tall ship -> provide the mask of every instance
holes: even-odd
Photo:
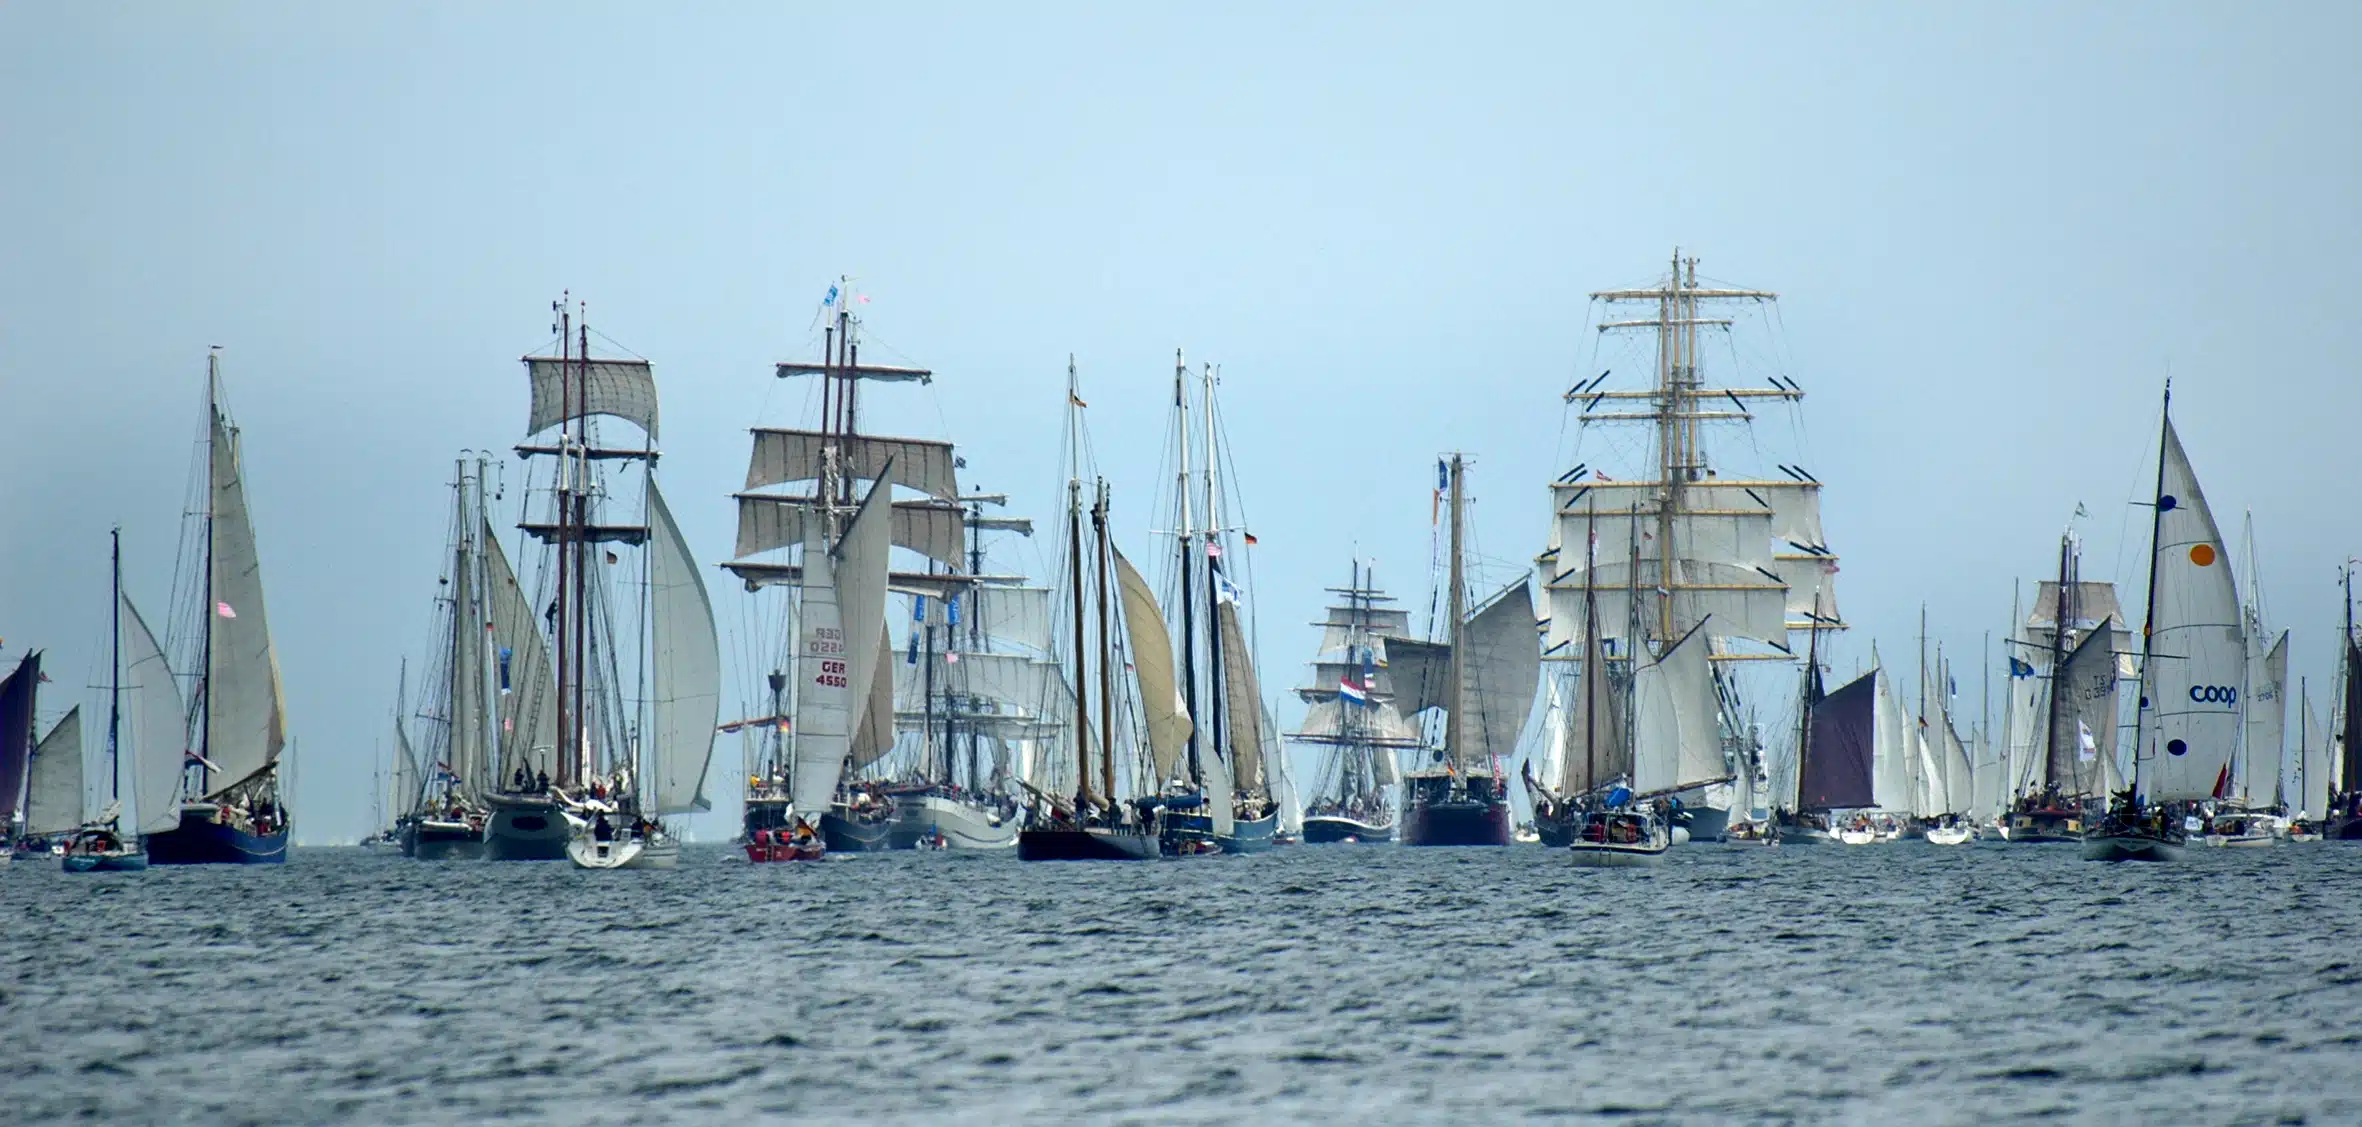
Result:
[[[1533,603],[1526,575],[1469,608],[1465,564],[1465,457],[1455,452],[1438,462],[1439,488],[1448,508],[1444,640],[1436,642],[1399,641],[1388,646],[1397,686],[1408,689],[1410,714],[1440,710],[1441,741],[1416,755],[1418,766],[1404,772],[1405,795],[1400,840],[1410,846],[1507,846],[1512,834],[1506,767],[1536,696],[1540,673]]]
[[[1377,587],[1373,570],[1355,560],[1348,587],[1328,589],[1340,598],[1325,609],[1320,648],[1313,661],[1311,681],[1296,690],[1306,707],[1305,719],[1289,739],[1322,749],[1314,799],[1303,810],[1302,839],[1306,844],[1392,842],[1397,828],[1398,755],[1424,746],[1418,724],[1402,711],[1402,699],[1395,690],[1387,649],[1389,642],[1412,637],[1409,615]]]
[[[377,831],[362,844],[372,847],[394,844],[407,855],[414,855],[415,845],[410,824],[421,812],[424,780],[415,748],[409,738],[405,715],[409,706],[407,658],[401,664],[396,696],[390,714],[393,737],[392,752],[382,764],[374,764]],[[477,839],[480,848],[480,826]]]
[[[2118,753],[2119,689],[2131,644],[2113,583],[2081,579],[2079,539],[2070,528],[2060,539],[2057,577],[2038,585],[2034,606],[2010,640],[2010,686],[2005,718],[2003,777],[2008,781],[1998,825],[2003,840],[2024,845],[2080,841],[2094,808],[2122,784]]]
[[[572,860],[581,868],[664,867],[678,858],[678,843],[661,819],[710,807],[705,788],[719,699],[719,651],[702,576],[657,484],[659,405],[652,364],[640,357],[593,355],[590,330],[567,299],[556,303],[557,352],[523,358],[532,396],[525,440],[515,448],[529,462],[525,518],[517,527],[538,549],[537,598],[526,599],[478,502],[478,535],[468,555],[484,585],[482,598],[459,599],[453,650],[453,742],[480,740],[490,776],[477,785],[490,814],[484,833],[484,856],[494,860]],[[602,418],[630,426],[620,443],[602,430]]]
[[[142,816],[146,850],[151,864],[279,863],[285,860],[291,816],[282,789],[278,763],[288,743],[285,703],[266,612],[263,579],[247,492],[241,433],[224,404],[218,350],[208,354],[206,476],[199,488],[202,501],[192,506],[193,540],[184,552],[178,586],[189,604],[181,620],[180,644],[197,674],[190,705],[186,759],[180,770],[177,817],[166,823],[160,809]]]
[[[1248,635],[1253,595],[1241,562],[1253,539],[1234,520],[1222,470],[1226,460],[1217,401],[1217,368],[1201,365],[1193,413],[1189,373],[1182,354],[1176,350],[1172,410],[1177,471],[1172,509],[1176,543],[1165,618],[1179,624],[1178,657],[1183,703],[1193,721],[1178,774],[1163,777],[1165,847],[1170,853],[1211,849],[1226,853],[1262,852],[1273,846],[1280,817],[1273,786],[1277,734],[1264,704]]]
[[[1062,576],[1057,586],[1058,634],[1067,648],[1065,668],[1073,673],[1069,703],[1072,727],[1065,754],[1045,757],[1022,784],[1033,800],[1030,818],[1018,836],[1017,853],[1021,861],[1153,860],[1166,850],[1164,781],[1175,778],[1194,725],[1184,706],[1173,655],[1173,639],[1149,583],[1114,545],[1109,534],[1110,492],[1105,480],[1085,470],[1085,406],[1070,357],[1068,369],[1065,450],[1068,472]],[[1218,819],[1229,807],[1218,804],[1208,813]]]
[[[778,587],[788,594],[763,615],[767,632],[787,641],[773,657],[765,714],[743,727],[751,746],[743,830],[750,857],[760,861],[933,845],[971,849],[1014,848],[1019,810],[1014,781],[1063,729],[1062,689],[1049,650],[1049,593],[1016,575],[987,573],[991,534],[1031,535],[1031,522],[996,514],[1006,495],[962,492],[956,476],[965,464],[948,441],[864,433],[859,405],[865,386],[932,382],[929,369],[864,362],[850,278],[828,292],[820,359],[777,363],[777,378],[817,378],[820,420],[810,428],[756,428],[744,489],[733,496],[740,516],[731,570],[753,592]]]
[[[1765,372],[1750,386],[1708,384],[1705,338],[1735,333],[1778,299],[1773,292],[1701,283],[1696,260],[1676,253],[1666,274],[1651,285],[1593,293],[1597,339],[1609,352],[1606,368],[1562,393],[1578,423],[1572,466],[1551,483],[1551,522],[1547,546],[1537,559],[1546,601],[1543,649],[1560,700],[1580,699],[1579,678],[1592,670],[1606,689],[1635,666],[1644,668],[1701,628],[1717,705],[1715,748],[1682,747],[1668,798],[1679,806],[1692,836],[1719,837],[1733,816],[1769,819],[1769,796],[1795,793],[1797,752],[1762,747],[1758,732],[1779,726],[1759,715],[1757,700],[1785,710],[1795,699],[1792,681],[1772,670],[1816,648],[1819,634],[1844,628],[1834,591],[1839,559],[1822,534],[1821,483],[1803,464],[1760,454],[1763,432],[1752,424],[1766,407],[1796,408],[1805,394],[1801,384],[1781,372]],[[1596,663],[1586,659],[1587,621],[1612,638]],[[1621,463],[1637,428],[1650,457],[1637,465]],[[1639,387],[1615,377],[1619,358],[1647,372]],[[1740,441],[1712,443],[1712,431],[1742,429]],[[1561,749],[1560,767],[1586,756]],[[1562,777],[1560,787],[1577,787],[1593,780]],[[1743,454],[1764,464],[1737,464]]]
[[[2241,694],[2248,656],[2237,585],[2225,543],[2171,421],[2169,384],[2163,405],[2157,483],[2154,495],[2147,609],[2142,635],[2139,708],[2136,715],[2132,785],[2112,795],[2105,814],[2084,832],[2084,855],[2089,860],[2173,860],[2185,841],[2184,812],[2201,803],[2228,799],[2243,727]]]

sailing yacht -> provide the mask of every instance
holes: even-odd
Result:
[[[1772,807],[1769,792],[1791,790],[1796,755],[1788,755],[1777,787],[1749,712],[1754,694],[1772,701],[1789,695],[1774,677],[1744,672],[1794,660],[1822,632],[1844,629],[1834,590],[1839,558],[1825,541],[1820,514],[1822,482],[1794,462],[1772,462],[1739,475],[1729,463],[1752,443],[1711,448],[1709,426],[1753,422],[1765,403],[1792,407],[1803,399],[1802,385],[1776,373],[1754,387],[1706,385],[1704,337],[1736,330],[1744,315],[1778,300],[1773,292],[1704,284],[1694,259],[1674,253],[1668,273],[1651,285],[1596,292],[1598,339],[1606,343],[1640,335],[1650,374],[1645,387],[1614,387],[1612,367],[1565,390],[1561,399],[1578,415],[1577,463],[1551,483],[1551,521],[1546,549],[1537,557],[1546,604],[1543,646],[1562,700],[1615,698],[1619,678],[1658,659],[1701,624],[1717,706],[1715,747],[1681,749],[1671,793],[1693,838],[1720,838],[1734,813]],[[1568,764],[1619,765],[1616,722],[1582,724],[1602,746],[1576,749],[1578,724],[1562,729],[1561,788],[1610,786],[1614,779],[1565,776]],[[1632,427],[1643,428],[1652,457],[1641,466],[1600,466],[1579,458],[1595,438],[1603,451],[1630,449]],[[1586,646],[1593,619],[1617,645]],[[1636,305],[1649,315],[1623,319],[1618,311]],[[1588,674],[1598,683],[1587,695],[1579,681]],[[1789,807],[1777,818],[1793,824],[1798,810]]]
[[[1773,832],[1780,843],[1794,845],[1835,843],[1847,813],[1875,806],[1875,750],[1878,738],[1876,669],[1831,692],[1824,692],[1816,647],[1809,653],[1805,668],[1793,795],[1776,809]]]
[[[1059,714],[1039,660],[1013,651],[1047,647],[1047,591],[1023,587],[1023,576],[983,575],[986,532],[1031,533],[1030,523],[986,514],[1006,496],[962,493],[956,474],[964,465],[949,442],[863,433],[858,396],[865,385],[932,382],[929,369],[864,362],[850,278],[830,290],[820,359],[777,363],[776,377],[820,379],[820,425],[809,429],[756,428],[744,490],[734,495],[740,513],[735,558],[725,565],[753,591],[787,586],[796,596],[779,633],[794,643],[770,673],[769,715],[731,725],[759,743],[747,780],[744,832],[750,858],[760,861],[898,848],[939,841],[951,847],[995,849],[1014,845],[1018,807],[1004,787],[1016,774],[1011,759],[1030,755],[1047,735],[1041,717]],[[889,593],[908,600],[906,646],[896,647],[888,626]],[[919,570],[894,570],[890,557],[897,548],[924,562]]]
[[[1444,713],[1442,746],[1427,749],[1419,765],[1403,774],[1406,790],[1401,842],[1413,846],[1507,846],[1513,838],[1504,763],[1515,754],[1517,739],[1538,691],[1541,670],[1528,577],[1522,576],[1472,609],[1468,608],[1464,555],[1465,525],[1465,457],[1455,452],[1438,462],[1439,490],[1447,496],[1449,523],[1445,629],[1449,632],[1444,642],[1397,641],[1389,645],[1398,685],[1409,689],[1410,714],[1438,708]]]
[[[246,491],[242,436],[223,402],[224,389],[217,350],[208,355],[208,466],[196,565],[201,577],[194,642],[199,670],[189,727],[195,746],[187,751],[176,820],[146,831],[145,848],[152,865],[284,862],[291,819],[280,784],[278,763],[287,744],[285,705],[266,609],[256,538]],[[143,814],[143,824],[161,820],[161,815]]]
[[[1394,789],[1400,782],[1397,754],[1424,745],[1418,728],[1401,710],[1387,654],[1388,642],[1410,636],[1409,615],[1376,587],[1374,572],[1355,560],[1349,587],[1328,589],[1343,600],[1325,609],[1321,647],[1312,662],[1312,681],[1296,690],[1307,709],[1303,723],[1288,738],[1324,749],[1314,800],[1304,810],[1302,837],[1306,844],[1392,842],[1397,826]]]
[[[136,704],[145,696],[124,661],[136,646],[126,644],[126,630],[135,628],[145,643],[141,653],[153,653],[152,671],[161,667],[162,657],[133,612],[126,622],[129,605],[122,594],[120,529],[111,532],[110,640],[106,750],[108,805],[93,818],[84,818],[83,764],[78,705],[45,740],[36,762],[32,790],[34,805],[46,811],[38,822],[51,825],[52,813],[73,818],[72,831],[62,865],[66,872],[139,871],[148,868],[148,858],[135,833],[126,833],[121,781],[126,737],[122,704],[126,689],[133,691]],[[129,739],[134,748],[133,765],[135,772],[142,756],[167,756],[177,779],[182,715],[177,692],[168,671],[161,671],[156,688],[165,694],[151,711],[169,728],[152,733],[136,717]],[[151,745],[169,743],[159,753],[138,751],[142,739]],[[45,766],[42,760],[53,755],[57,759]],[[28,826],[35,823],[34,815],[28,812]],[[46,780],[43,771],[56,773]]]
[[[2113,795],[2108,811],[2085,835],[2085,859],[2162,861],[2178,858],[2185,836],[2183,810],[2229,796],[2233,760],[2240,744],[2247,643],[2228,552],[2170,418],[2170,385],[2165,397],[2153,517],[2147,619],[2144,629],[2133,785]]]

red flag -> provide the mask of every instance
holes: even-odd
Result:
[[[2213,797],[2219,800],[2228,799],[2231,795],[2231,780],[2230,765],[2227,760],[2219,772],[2213,790]]]

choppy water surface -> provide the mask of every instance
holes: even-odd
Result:
[[[423,864],[357,850],[299,850],[283,869],[174,869],[75,878],[25,859],[0,875],[0,1102],[12,1121],[735,1123],[820,1115],[830,1122],[1274,1122],[1979,1123],[2022,1118],[2170,1123],[2362,1122],[2362,849],[2329,846],[2198,852],[2182,865],[2103,867],[2067,849],[1986,844],[1966,849],[1684,847],[1659,871],[1577,871],[1559,851],[1301,847],[1262,856],[1108,865],[1030,865],[972,854],[841,857],[820,865],[748,866],[720,848],[691,849],[677,872],[584,873],[563,864]]]

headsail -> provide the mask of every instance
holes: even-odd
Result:
[[[814,823],[833,801],[847,758],[854,713],[850,660],[832,559],[819,522],[810,525],[801,580],[796,661],[800,680],[795,702],[794,761],[790,784],[790,799],[794,812]]]
[[[2287,705],[2285,690],[2288,632],[2283,630],[2259,659],[2251,662],[2248,678],[2244,751],[2238,777],[2241,794],[2250,804],[2270,803],[2280,790]]]
[[[187,762],[187,718],[180,692],[163,652],[140,614],[126,595],[121,597],[121,646],[125,664],[122,685],[132,705],[127,714],[131,732],[119,745],[130,754],[139,833],[154,833],[179,826],[182,775]]]
[[[1456,664],[1460,679],[1464,715],[1449,717],[1455,733],[1451,742],[1463,773],[1478,769],[1489,772],[1493,763],[1513,759],[1518,739],[1539,690],[1540,658],[1533,605],[1526,579],[1520,578],[1469,618],[1462,635],[1467,649]]]
[[[651,532],[649,567],[654,731],[647,777],[650,806],[659,816],[706,810],[712,806],[704,791],[719,708],[720,676],[718,638],[705,585],[693,554],[651,477],[646,487],[646,509]]]
[[[1876,685],[1873,761],[1875,768],[1875,807],[1892,812],[1908,812],[1916,805],[1915,769],[1911,761],[1919,755],[1908,712],[1904,707],[1893,681],[1881,664],[1870,673]]]
[[[1218,606],[1226,714],[1230,731],[1230,746],[1235,789],[1243,793],[1264,789],[1265,781],[1259,683],[1239,620],[1236,603],[1224,601]]]
[[[1642,666],[1633,677],[1633,788],[1643,794],[1661,792],[1712,781],[1725,775],[1719,720],[1719,701],[1708,656],[1711,622],[1701,622],[1654,662]]]
[[[501,756],[490,768],[497,778],[466,780],[468,785],[482,788],[522,766],[529,774],[552,767],[558,743],[557,695],[552,650],[488,519],[480,530],[496,670],[497,702]]]
[[[2139,760],[2139,792],[2151,802],[2203,801],[2225,790],[2226,775],[2240,740],[2246,647],[2237,593],[2225,544],[2169,418],[2164,427],[2151,578],[2149,633],[2143,680],[2147,725]]]

